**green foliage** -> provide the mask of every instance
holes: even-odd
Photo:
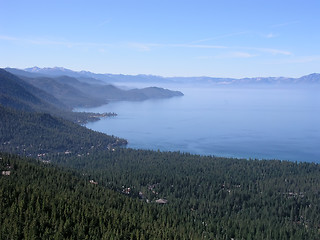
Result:
[[[298,163],[282,161],[275,161],[245,160],[200,156],[175,152],[160,152],[126,149],[118,149],[114,151],[96,152],[84,158],[72,157],[66,161],[63,156],[53,159],[58,163],[71,167],[76,167],[84,173],[93,176],[100,183],[109,188],[135,198],[140,198],[144,203],[148,200],[154,205],[156,199],[164,198],[169,201],[164,207],[172,218],[160,216],[164,219],[164,225],[170,225],[177,221],[184,224],[184,232],[190,231],[211,239],[315,239],[319,238],[320,204],[320,166],[312,163]],[[125,191],[128,187],[131,190],[129,194]]]
[[[0,117],[1,121],[0,130],[0,150],[8,152],[17,153],[23,155],[36,157],[41,154],[42,159],[47,159],[49,154],[57,153],[65,155],[65,154],[78,155],[88,154],[94,150],[105,149],[118,145],[125,144],[125,140],[110,136],[101,133],[95,132],[77,124],[55,117],[45,113],[35,113],[19,112],[5,108],[0,105]]]
[[[99,185],[91,184],[88,177],[81,176],[73,171],[67,171],[51,166],[10,155],[0,154],[0,169],[9,168],[11,172],[10,176],[0,176],[0,239],[175,239],[195,239],[200,237],[195,231],[194,233],[180,222],[181,218],[176,219],[166,207],[153,204],[146,204],[137,199],[129,198]]]
[[[98,152],[85,157],[69,157],[58,155],[53,159],[63,165],[75,167],[79,170],[66,170],[50,165],[5,154],[0,155],[0,171],[10,171],[10,176],[0,176],[0,239],[175,239],[319,239],[320,177],[320,168],[317,164],[274,161],[253,161],[198,156],[178,153],[165,153],[126,149],[117,149],[116,151]],[[168,204],[158,204],[154,201],[159,198],[168,199]],[[131,190],[129,193],[124,192],[129,186]],[[89,183],[91,179],[99,184]]]

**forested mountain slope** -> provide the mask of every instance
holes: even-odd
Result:
[[[206,157],[188,154],[124,149],[119,149],[115,151],[95,152],[89,156],[82,158],[73,157],[68,159],[58,156],[52,160],[62,165],[75,167],[80,170],[92,174],[98,182],[110,188],[133,197],[138,197],[147,202],[154,202],[161,199],[165,199],[172,213],[179,213],[177,217],[182,219],[186,226],[192,226],[193,231],[203,235],[210,239],[316,239],[320,237],[319,229],[320,213],[320,166],[316,164],[291,162],[271,160],[246,160],[211,157]]]
[[[48,113],[55,116],[61,117],[74,122],[81,123],[98,120],[102,116],[109,116],[114,114],[107,113],[103,114],[92,113],[88,113],[72,112],[71,107],[66,105],[56,98],[50,94],[45,91],[38,88],[28,83],[16,76],[0,68],[0,105],[18,110],[21,110],[29,112],[43,112]],[[88,100],[84,95],[83,97],[87,102]]]
[[[77,124],[52,116],[46,113],[37,113],[17,111],[0,106],[0,117],[1,121],[0,130],[0,150],[30,156],[36,156],[39,154],[57,153],[80,154],[86,154],[94,150],[103,149],[107,149],[114,146],[126,144],[125,140],[110,136],[101,133],[95,132]]]
[[[63,77],[58,77],[54,78],[46,77],[38,77],[34,78],[20,77],[27,82],[51,94],[71,108],[76,107],[88,107],[100,105],[108,103],[107,101],[98,94],[90,91],[84,87],[92,86],[81,82],[75,79],[70,77],[65,76]]]
[[[103,239],[198,239],[202,236],[192,231],[191,226],[185,226],[183,222],[179,222],[182,218],[177,219],[167,207],[154,204],[150,205],[105,188],[99,184],[93,184],[89,175],[83,176],[73,171],[67,171],[49,165],[20,158],[10,155],[0,153],[0,170],[5,171],[7,175],[0,175],[0,239]]]
[[[167,89],[152,87],[139,89],[125,90],[106,83],[103,84],[95,82],[99,80],[94,79],[90,82],[88,81],[81,81],[73,76],[59,75],[49,75],[43,76],[43,74],[31,73],[20,70],[8,68],[6,70],[16,74],[25,81],[40,89],[44,90],[58,99],[66,105],[72,108],[77,107],[90,107],[105,104],[111,101],[141,101],[149,99],[170,98],[170,97],[183,96],[182,92],[176,91],[172,91]],[[65,73],[69,73],[67,70]],[[83,80],[83,77],[80,78]]]
[[[66,110],[66,106],[61,102],[48,93],[43,91],[24,81],[12,74],[0,68],[0,104],[17,109],[31,111],[57,111],[59,107],[62,110]]]
[[[43,163],[35,163],[12,156],[2,154],[0,161],[1,170],[5,172],[0,177],[0,213],[1,226],[0,237],[5,240],[10,235],[14,238],[79,239],[225,239],[319,239],[319,197],[320,169],[318,165],[306,163],[301,164],[276,161],[253,161],[204,157],[185,154],[119,149],[115,151],[102,152],[81,158],[77,157],[57,156],[61,164],[78,167],[78,172],[64,171]],[[162,198],[162,204],[155,202]]]
[[[21,77],[26,81],[48,92],[67,105],[71,107],[87,107],[105,104],[111,101],[141,101],[149,99],[167,98],[179,96],[184,96],[180,91],[173,91],[166,89],[154,87],[150,87],[146,88],[129,90],[124,90],[109,84],[100,85],[82,82],[75,78],[67,76],[60,76],[52,78],[46,77],[33,78]]]

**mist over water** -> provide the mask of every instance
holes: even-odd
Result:
[[[85,109],[77,109],[77,111],[106,112],[116,112],[118,116],[104,119],[86,125],[88,128],[127,139],[131,148],[187,152],[204,155],[212,155],[230,157],[268,159],[277,159],[295,161],[320,162],[320,88],[303,87],[279,88],[242,88],[220,87],[218,88],[193,88],[177,89],[183,92],[186,96],[159,100],[149,100],[141,102],[116,102],[95,108]]]

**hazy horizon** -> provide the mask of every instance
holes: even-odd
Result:
[[[144,0],[140,1],[97,1],[93,4],[89,2],[65,1],[44,2],[39,0],[29,1],[3,1],[0,11],[0,67],[26,68],[31,66],[46,67],[62,66],[75,71],[85,70],[89,72],[133,75],[143,74],[167,77],[178,76],[186,77],[203,76],[226,78],[265,77],[298,77],[319,72],[320,58],[320,49],[318,45],[320,34],[317,30],[320,22],[318,15],[319,1],[312,0],[302,3],[298,1],[255,1],[251,0],[239,1],[232,0],[226,1],[170,1],[152,2]]]
[[[228,77],[212,76],[204,75],[184,76],[167,76],[148,74],[143,73],[133,74],[116,73],[104,72],[95,72],[84,69],[80,70],[76,70],[68,68],[65,68],[61,66],[45,67],[39,68],[41,67],[36,66],[21,68],[19,68],[8,66],[4,67],[1,67],[5,69],[8,68],[18,69],[21,70],[26,71],[26,69],[38,68],[41,69],[60,69],[69,70],[78,73],[84,72],[88,72],[96,74],[108,74],[115,75],[136,76],[149,76],[167,78],[199,78],[203,77],[214,78],[229,78],[233,79],[254,78],[298,78],[309,75],[314,74],[320,74],[320,70],[319,72],[311,72],[304,75],[300,75],[295,77],[281,75],[279,76],[261,76],[243,77],[239,78],[233,77]]]

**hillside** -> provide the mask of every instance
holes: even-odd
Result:
[[[73,71],[67,70],[54,72],[53,75],[51,71],[46,75],[41,71],[34,73],[10,68],[6,68],[7,71],[18,74],[18,76],[28,83],[49,93],[71,108],[78,107],[90,107],[105,104],[111,101],[141,101],[151,99],[168,98],[172,97],[183,96],[183,93],[176,91],[172,91],[167,89],[151,87],[147,88],[127,90],[121,89],[113,85],[107,84],[97,84],[94,79],[84,75],[71,74]],[[80,79],[87,79],[86,82],[78,80]],[[59,75],[59,73],[63,74],[70,74],[68,75]],[[90,79],[93,79],[92,83],[89,83]],[[79,79],[75,77],[73,77],[78,75]]]
[[[55,116],[79,123],[84,123],[90,121],[95,121],[100,119],[100,117],[109,116],[114,116],[114,113],[105,113],[101,114],[95,113],[88,113],[72,112],[70,106],[68,106],[47,92],[36,87],[24,81],[20,78],[0,68],[0,103],[2,106],[12,108],[17,110],[21,110],[29,112],[42,112],[51,114]]]
[[[90,183],[91,178],[72,171],[67,171],[60,168],[10,155],[0,153],[0,239],[172,239],[176,237],[197,239],[201,236],[197,233],[193,233],[190,227],[187,228],[172,215],[167,215],[168,211],[162,206],[145,204],[137,199],[133,199],[105,188],[98,183],[94,184]],[[3,170],[9,175],[1,175]],[[171,224],[166,226],[166,221],[170,221]]]
[[[5,106],[9,106],[18,109],[32,111],[30,110],[37,111],[35,110],[44,111],[57,110],[57,108],[64,109],[66,110],[66,106],[57,99],[51,95],[37,88],[32,85],[25,82],[19,78],[12,74],[0,68],[0,103]]]
[[[25,81],[49,93],[71,108],[76,107],[87,107],[105,104],[106,102],[104,99],[87,91],[84,86],[90,86],[89,84],[83,83],[73,78],[64,76],[66,77],[51,78],[49,77],[30,78],[24,77],[20,77]]]
[[[77,155],[78,154],[86,154],[94,150],[105,149],[119,145],[126,144],[125,140],[110,136],[101,133],[95,132],[77,124],[58,118],[52,116],[46,113],[38,113],[17,111],[4,107],[0,105],[0,115],[1,119],[0,132],[0,151],[10,152],[32,157],[57,153]]]
[[[73,71],[65,69],[67,71],[57,71],[54,75],[55,71],[54,70],[53,73],[51,73],[50,69],[49,72],[43,71],[43,73],[40,71],[36,71],[36,68],[25,70],[18,69],[14,68],[5,68],[5,70],[15,75],[31,78],[44,77],[51,77],[68,76],[76,78],[82,82],[93,84],[105,84],[105,82],[92,78],[85,76],[77,74],[73,74]],[[62,67],[61,70],[63,69]]]
[[[0,178],[0,236],[5,239],[10,234],[19,238],[23,236],[46,238],[50,237],[63,238],[111,239],[198,239],[318,239],[319,205],[320,169],[318,165],[305,163],[301,164],[277,161],[253,161],[221,158],[203,157],[187,154],[119,149],[113,151],[96,151],[88,156],[81,157],[64,155],[54,157],[61,164],[78,170],[66,171],[50,165],[35,163],[12,156],[0,154],[0,170],[5,171]]]

